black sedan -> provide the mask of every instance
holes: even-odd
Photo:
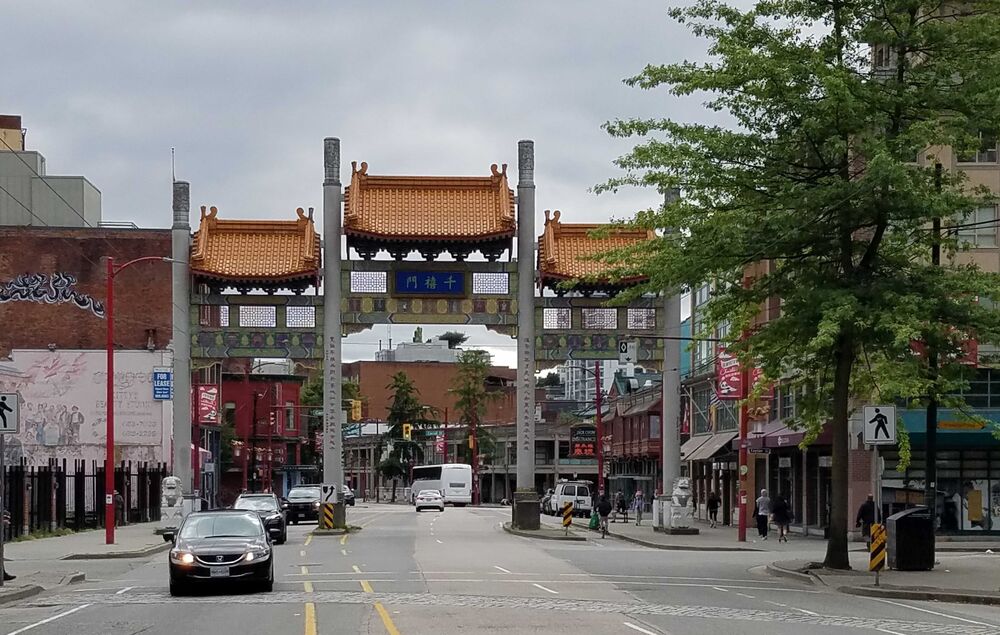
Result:
[[[175,534],[168,536],[174,543],[169,553],[169,587],[171,595],[183,595],[196,585],[240,583],[251,583],[264,592],[273,590],[274,574],[271,541],[259,516],[253,512],[234,510],[190,513],[183,521]]]
[[[273,494],[243,494],[238,497],[234,504],[233,509],[252,511],[258,513],[266,528],[275,537],[274,542],[278,544],[284,544],[287,539],[287,530],[286,513],[280,500]]]
[[[289,505],[288,516],[292,524],[296,524],[300,521],[305,520],[318,520],[321,494],[321,488],[316,485],[293,487],[288,493],[287,498]]]

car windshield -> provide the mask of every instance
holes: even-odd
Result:
[[[275,501],[272,497],[251,497],[238,499],[234,505],[235,509],[259,511],[273,511],[277,509]]]
[[[302,488],[300,489],[293,489],[289,492],[288,497],[289,500],[296,499],[310,499],[319,498],[320,494],[320,488]]]
[[[243,537],[252,538],[260,536],[263,532],[262,525],[256,516],[244,514],[217,514],[213,515],[191,515],[184,523],[179,536],[186,539],[199,538]]]
[[[419,493],[418,496],[423,497],[440,497],[439,492],[432,490],[424,490]]]

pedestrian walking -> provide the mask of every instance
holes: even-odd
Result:
[[[876,510],[873,495],[869,494],[865,502],[863,502],[858,511],[856,519],[856,527],[860,527],[862,531],[862,535],[866,538],[866,542],[870,542],[870,531],[871,525],[875,522]]]
[[[119,527],[125,524],[124,514],[125,510],[125,505],[124,498],[118,490],[114,490],[113,498],[115,507],[115,526]]]
[[[790,506],[784,496],[778,494],[772,502],[771,511],[772,517],[779,530],[779,542],[787,542],[788,528],[793,518],[793,514]]]
[[[718,520],[718,511],[721,504],[721,498],[716,492],[711,491],[708,496],[706,503],[709,516],[710,524],[710,528],[716,528]]]
[[[636,517],[636,526],[640,526],[641,524],[642,515],[645,503],[642,491],[637,491],[633,499],[633,503],[632,507]]]
[[[628,501],[626,497],[622,491],[619,491],[618,495],[617,506],[618,513],[622,515],[624,519],[623,522],[628,524],[628,507],[629,509]]]
[[[3,519],[0,523],[0,531],[3,531],[3,527],[9,526],[11,521],[10,514],[4,509],[0,508],[0,519]],[[3,561],[0,561],[0,569],[3,573],[3,581],[12,581],[17,577],[7,572],[6,567]]]
[[[764,540],[768,539],[769,521],[772,502],[766,489],[762,489],[755,505],[755,514],[759,536]]]

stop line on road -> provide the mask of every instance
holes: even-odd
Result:
[[[127,595],[102,595],[68,594],[53,596],[27,606],[44,607],[67,605],[106,605],[215,604],[298,604],[309,602],[316,604],[352,604],[406,606],[454,607],[480,609],[515,609],[580,613],[615,613],[627,616],[655,616],[736,621],[771,622],[817,626],[942,635],[1000,635],[1000,627],[907,621],[896,619],[796,613],[783,611],[731,608],[715,606],[690,606],[647,603],[629,603],[573,599],[489,596],[417,593],[368,593],[352,591],[339,592],[319,591],[312,593],[280,591],[262,595],[230,595],[172,598],[165,593],[145,593],[133,592]]]

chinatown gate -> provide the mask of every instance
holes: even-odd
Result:
[[[639,340],[639,360],[646,366],[659,366],[664,358],[679,359],[676,340],[664,340],[667,310],[680,311],[677,301],[648,296],[621,307],[605,306],[609,297],[640,280],[610,281],[601,276],[604,266],[588,256],[650,239],[646,232],[614,231],[598,238],[588,234],[599,225],[561,223],[560,212],[547,213],[543,235],[535,234],[534,142],[519,141],[516,194],[508,184],[507,165],[492,165],[486,176],[395,176],[370,174],[367,163],[351,163],[350,184],[342,186],[340,139],[324,140],[323,220],[327,240],[320,243],[310,210],[289,221],[219,220],[215,208],[202,212],[201,225],[191,241],[188,183],[174,183],[174,259],[183,263],[174,265],[175,448],[190,444],[190,387],[181,384],[191,377],[191,360],[264,357],[324,361],[323,483],[344,483],[341,395],[343,337],[384,323],[480,325],[517,339],[517,475],[513,522],[524,529],[539,526],[538,496],[535,487],[535,370],[571,359],[616,359],[619,341],[626,337]],[[676,420],[664,416],[664,482],[679,474],[679,440]],[[185,484],[192,483],[190,457],[181,451],[174,456],[174,473]],[[664,402],[676,404],[679,397],[676,369],[665,369]],[[337,504],[335,521],[344,524],[344,505]],[[423,260],[403,260],[415,251]],[[434,260],[446,252],[454,261]],[[392,260],[374,260],[383,251]],[[467,260],[476,251],[482,260]]]

